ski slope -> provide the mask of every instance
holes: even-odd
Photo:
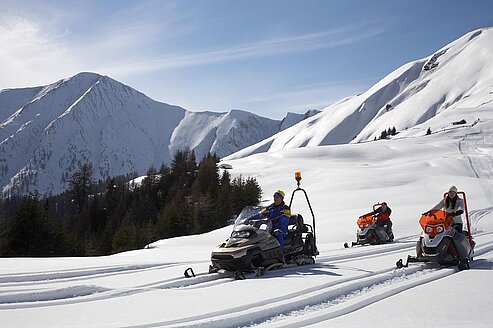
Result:
[[[391,140],[345,145],[312,147],[260,154],[230,161],[232,175],[255,176],[264,190],[266,203],[270,201],[272,193],[281,187],[289,195],[296,186],[293,172],[302,171],[302,186],[307,191],[316,216],[316,229],[319,254],[315,264],[268,272],[262,277],[247,275],[247,280],[235,280],[226,274],[206,274],[212,249],[229,236],[232,226],[205,234],[158,241],[144,249],[103,257],[77,258],[0,258],[0,327],[345,327],[413,327],[422,322],[438,327],[491,327],[490,302],[493,292],[493,108],[468,108],[449,112],[447,118],[429,122]],[[452,183],[467,194],[467,203],[476,244],[474,261],[470,270],[459,272],[456,267],[436,267],[418,264],[401,269],[395,267],[395,261],[413,253],[420,232],[419,215],[436,204]],[[343,242],[355,240],[357,216],[369,211],[373,204],[386,200],[391,208],[396,240],[391,244],[343,249]],[[297,193],[291,211],[301,213],[309,221],[309,212]],[[183,273],[189,266],[196,272],[196,278],[184,278]],[[462,125],[450,125],[463,118],[468,122]],[[434,133],[425,137],[429,125]]]

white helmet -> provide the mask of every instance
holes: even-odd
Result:
[[[458,189],[456,188],[458,187],[452,186],[449,188],[449,192],[453,192],[452,191],[456,193],[457,193]]]

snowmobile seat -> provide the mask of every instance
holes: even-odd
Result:
[[[300,227],[300,231],[301,233],[305,233],[308,232],[308,228],[307,225],[304,224],[304,220],[302,216],[303,215],[298,214],[298,226]]]
[[[296,233],[300,234],[308,231],[308,229],[305,225],[303,219],[303,217],[299,214],[295,215],[291,215],[289,219],[288,226],[288,232]]]
[[[288,232],[291,233],[296,233],[299,231],[298,220],[298,215],[292,215],[289,217],[288,226]]]

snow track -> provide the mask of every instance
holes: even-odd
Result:
[[[318,285],[280,296],[268,298],[252,303],[229,307],[223,310],[210,312],[185,318],[135,326],[136,327],[237,327],[254,325],[273,327],[301,327],[324,321],[344,315],[400,293],[409,289],[450,276],[458,271],[457,267],[441,268],[423,264],[417,264],[407,268],[397,269],[393,266],[382,270],[371,271],[360,269],[358,275],[346,277],[342,274],[334,281]],[[342,254],[336,259],[329,256],[323,257],[324,262],[318,262],[310,267],[314,268],[328,266],[337,271],[337,264],[355,265],[356,262],[369,259],[373,256],[386,256],[393,255],[404,250],[414,249],[415,240],[411,246],[394,244],[385,245],[377,251],[371,250],[372,247],[367,247],[369,251],[344,258]],[[269,272],[264,277],[255,279],[267,279],[291,274],[304,269],[295,268]],[[493,240],[484,243],[477,247],[476,257],[493,252]],[[486,233],[477,237],[490,237],[492,233]]]
[[[37,283],[50,283],[54,280],[61,281],[91,279],[97,277],[101,277],[115,275],[126,274],[155,269],[160,269],[164,267],[169,267],[178,264],[157,264],[153,265],[138,265],[124,266],[102,267],[73,270],[68,270],[40,272],[21,274],[8,274],[0,276],[0,285],[19,285]]]
[[[229,308],[225,310],[212,312],[202,315],[139,326],[138,327],[236,327],[252,325],[256,326],[283,327],[302,327],[339,317],[400,293],[409,289],[429,283],[449,276],[459,271],[456,267],[447,267],[443,268],[422,264],[418,264],[410,267],[399,269],[391,268],[363,274],[357,277],[343,278],[323,285],[319,285],[280,297],[265,299],[259,302]],[[477,248],[476,256],[479,256],[493,251],[493,240]]]
[[[490,133],[480,130],[478,132],[467,134],[459,141],[459,150],[467,159],[476,178],[480,179],[480,184],[482,185],[484,192],[488,199],[493,199],[493,137]]]
[[[417,236],[407,236],[389,244],[324,251],[315,264],[270,271],[260,278],[250,273],[245,281],[237,281],[229,274],[209,274],[200,271],[192,279],[181,276],[189,263],[176,263],[147,265],[95,267],[81,269],[12,274],[0,276],[0,312],[11,310],[59,309],[70,306],[101,307],[111,309],[117,300],[128,297],[151,300],[156,296],[163,295],[168,299],[185,295],[191,296],[189,307],[193,307],[195,303],[208,300],[195,295],[209,295],[213,298],[219,298],[233,290],[239,289],[243,293],[251,287],[266,289],[266,294],[244,300],[240,299],[222,306],[211,306],[207,311],[184,316],[179,314],[168,316],[166,320],[150,319],[147,323],[119,324],[115,326],[148,327],[238,327],[244,326],[293,327],[316,325],[366,307],[377,302],[385,300],[413,288],[448,277],[458,272],[456,267],[443,268],[422,264],[412,265],[408,268],[396,269],[395,261],[413,253]],[[471,265],[471,269],[488,267],[493,257],[493,231],[474,234],[476,243],[475,260]],[[292,281],[292,289],[270,294],[272,286],[286,279]],[[126,286],[110,286],[104,282],[125,276]],[[489,213],[491,209],[476,211],[472,216],[477,221]],[[196,262],[197,266],[208,267],[208,262]]]
[[[363,307],[369,302],[393,295],[413,286],[422,284],[446,274],[442,272],[454,273],[455,269],[438,270],[419,265],[397,270],[394,265],[397,259],[413,252],[416,242],[409,236],[391,244],[344,249],[317,258],[316,264],[307,266],[289,268],[267,272],[264,277],[257,278],[253,274],[247,275],[248,280],[279,279],[285,276],[297,277],[321,272],[333,279],[291,292],[273,297],[267,297],[260,301],[230,307],[224,310],[208,312],[204,314],[147,325],[142,327],[167,326],[179,326],[230,327],[231,324],[241,326],[260,323],[271,319],[273,324],[279,320],[279,314],[289,317],[291,313],[302,310],[322,309],[325,314],[321,317],[342,315],[348,311]],[[188,278],[182,277],[156,280],[145,284],[133,284],[124,288],[110,288],[95,284],[100,279],[115,275],[142,275],[151,272],[166,275],[166,271],[172,268],[181,272],[185,267],[183,263],[167,264],[101,267],[73,270],[4,275],[0,277],[0,311],[8,309],[33,308],[85,303],[112,299],[159,290],[177,290],[182,292],[198,288],[219,290],[223,284],[243,282],[234,280],[230,274],[216,274],[198,273],[196,277]],[[366,263],[374,258],[383,256],[388,257],[390,266],[379,270],[366,269],[362,263]],[[493,251],[493,241],[485,241],[476,247],[476,257]],[[487,237],[491,238],[492,232],[476,234],[476,241]],[[374,294],[370,298],[357,295]],[[353,272],[349,275],[345,274],[344,270]],[[341,304],[348,304],[344,311]],[[80,284],[87,280],[90,284]],[[395,285],[395,289],[388,286]]]

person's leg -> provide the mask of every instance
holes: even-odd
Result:
[[[277,230],[274,230],[273,234],[276,238],[278,241],[280,245],[282,250],[284,251],[284,245],[285,247],[284,239],[285,235],[283,231],[279,229],[275,229]]]
[[[391,220],[388,220],[387,223],[387,231],[390,231],[388,232],[392,231],[392,226],[393,224]]]

